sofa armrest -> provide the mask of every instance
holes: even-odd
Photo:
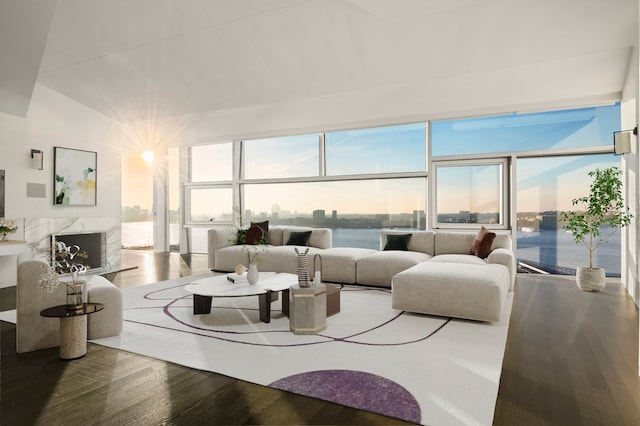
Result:
[[[218,249],[230,246],[235,245],[235,240],[234,242],[232,236],[233,228],[213,228],[208,230],[208,240],[207,245],[208,261],[208,265],[209,269],[213,270],[215,266],[215,253]]]
[[[509,272],[510,280],[510,291],[513,291],[515,282],[516,274],[516,268],[515,255],[513,251],[509,249],[503,248],[497,248],[492,251],[487,258],[487,263],[500,264],[506,266]]]

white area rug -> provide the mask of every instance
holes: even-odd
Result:
[[[124,290],[125,323],[122,335],[93,341],[99,344],[237,378],[419,423],[434,425],[492,425],[512,300],[510,293],[502,322],[490,324],[405,313],[391,309],[390,290],[345,285],[341,292],[341,312],[327,319],[327,329],[317,335],[295,335],[289,331],[289,319],[280,313],[280,300],[273,303],[271,323],[260,323],[257,297],[214,299],[211,314],[194,316],[192,312],[192,296],[183,289],[183,285],[206,275],[162,282]]]

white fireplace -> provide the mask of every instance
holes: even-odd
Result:
[[[120,217],[80,218],[24,218],[24,237],[28,244],[29,249],[49,257],[51,253],[51,244],[54,239],[76,244],[84,250],[90,250],[95,258],[91,260],[92,264],[97,266],[91,267],[91,273],[102,273],[121,270],[121,226]]]

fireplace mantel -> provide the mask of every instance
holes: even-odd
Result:
[[[57,234],[64,234],[96,232],[104,232],[107,238],[106,259],[107,263],[101,272],[107,272],[120,270],[121,266],[121,221],[120,217],[99,217],[93,218],[74,217],[70,218],[24,218],[24,237],[27,241],[30,249],[46,255],[50,255],[50,246],[51,236]]]

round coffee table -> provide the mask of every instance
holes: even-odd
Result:
[[[66,305],[60,305],[41,310],[40,315],[44,317],[60,318],[60,358],[66,360],[71,360],[83,357],[86,353],[87,333],[87,315],[97,312],[103,309],[104,305],[100,303],[84,303],[81,309],[71,309]]]
[[[251,285],[247,282],[231,282],[227,279],[227,275],[219,275],[198,280],[186,285],[183,289],[194,294],[193,301],[193,314],[210,314],[213,297],[235,297],[258,296],[260,317],[261,322],[270,323],[272,298],[280,292],[282,293],[282,311],[285,315],[289,316],[289,288],[298,283],[297,275],[289,273],[261,272],[257,284]]]

